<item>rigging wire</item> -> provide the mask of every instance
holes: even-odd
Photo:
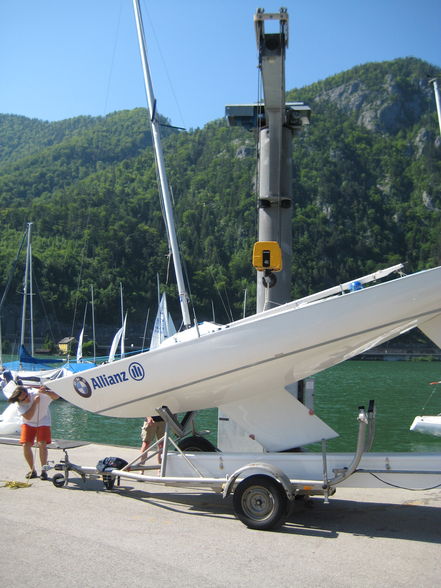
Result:
[[[146,1],[141,0],[143,7],[143,11],[147,16],[152,31],[152,35],[155,41],[157,48],[163,67],[163,69],[166,75],[168,83],[170,87],[170,91],[172,95],[180,117],[183,124],[183,127],[172,127],[173,128],[178,128],[182,130],[185,130],[186,125],[174,87],[172,83],[170,75],[161,48],[155,29],[154,25],[149,13]],[[168,125],[162,125],[165,126],[170,126]]]
[[[209,271],[215,288],[221,301],[223,307],[226,315],[231,322],[235,321],[234,320],[231,307],[229,301],[227,291],[226,293],[227,301],[227,305],[226,305],[223,297],[216,283],[215,277],[212,270],[212,266],[208,266]],[[228,309],[227,307],[228,304]]]
[[[0,302],[0,315],[1,317],[1,312],[13,278],[18,262],[19,257],[24,244],[26,239],[27,231],[27,227],[23,234],[21,244],[20,242],[19,248],[17,252],[16,257],[12,264],[7,283]]]
[[[170,267],[172,256],[171,240],[169,232],[169,229],[166,218],[166,214],[163,199],[159,198],[160,207],[165,227],[168,249],[167,259],[166,284],[169,284]],[[162,189],[160,180],[159,167],[156,152],[153,148],[154,158],[155,172],[158,190]],[[149,113],[151,120],[156,116],[156,113]],[[160,140],[162,140],[161,131],[159,127]],[[169,185],[170,194],[172,195],[172,191]],[[150,133],[152,133],[151,126],[150,127]]]
[[[80,270],[77,282],[77,286],[75,299],[74,306],[73,318],[72,322],[71,335],[69,336],[73,337],[74,330],[75,326],[76,316],[78,307],[80,290],[80,286],[82,279],[84,261],[86,249],[88,242],[88,238],[87,231],[89,227],[90,215],[90,206],[87,213],[86,228],[86,238],[84,242],[80,260]]]
[[[104,111],[106,114],[108,107],[108,101],[109,99],[111,82],[113,74],[116,52],[120,35],[121,18],[123,2],[120,2],[119,12],[118,14],[115,34],[114,35],[114,40],[111,58],[110,61],[110,66],[108,74],[107,84],[105,96],[104,107]]]
[[[438,391],[438,385],[441,383],[439,382],[432,382],[429,384],[434,385],[434,387],[428,397],[421,410],[424,411],[426,407],[429,403],[431,400],[434,393]]]
[[[167,261],[166,284],[169,284],[171,264],[172,262],[172,252],[171,241],[168,224],[166,220],[166,214],[163,200],[159,197],[161,212],[165,226],[168,248]],[[192,301],[192,297],[187,267],[185,260],[182,255],[181,259],[181,263],[188,296],[191,307],[192,305],[193,317],[196,322],[196,316],[194,307]],[[158,188],[159,190],[161,185],[160,182],[159,168],[155,150],[154,151],[155,172]],[[172,187],[169,184],[169,189],[173,204],[174,206],[174,195]],[[177,239],[179,244],[179,228],[176,226]],[[161,124],[159,130],[161,140],[162,140],[161,131]],[[178,330],[182,329],[183,323],[182,322]],[[153,116],[151,112],[149,116]]]
[[[47,324],[47,327],[50,334],[51,340],[55,341],[55,337],[52,328],[52,322],[49,318],[49,316],[44,299],[43,298],[36,276],[33,276],[33,281],[35,285],[38,297],[43,310],[44,317]],[[59,323],[57,318],[55,314],[55,308],[53,305],[52,310],[55,317],[55,323],[59,328]]]
[[[146,350],[145,349],[145,342],[147,330],[148,323],[150,311],[150,307],[148,307],[146,318],[144,326],[144,330],[142,340],[142,351]]]
[[[168,224],[166,218],[166,214],[163,199],[159,198],[160,207],[165,227],[168,248],[167,259],[166,279],[164,280],[167,286],[170,282],[170,275],[172,260],[172,252],[171,241]],[[157,184],[159,191],[161,185],[160,181],[159,168],[155,150],[154,151],[154,156],[155,172]],[[183,267],[185,276],[185,280],[187,283],[187,290],[191,302],[191,297],[190,292],[188,286],[188,277],[186,273],[185,263],[183,259],[181,259],[181,263]],[[169,191],[174,202],[172,188],[169,185]],[[161,129],[159,129],[159,133],[161,134]],[[161,135],[160,137],[161,141],[162,139]],[[149,114],[152,116],[152,113]]]
[[[56,340],[54,334],[52,327],[52,321],[49,320],[49,315],[36,277],[34,271],[31,277],[33,285],[35,286],[38,297],[42,308],[45,321],[52,340]],[[27,228],[24,234],[15,259],[12,266],[10,276],[1,301],[0,302],[0,317],[1,315],[1,310],[3,305],[13,277],[17,265],[21,250],[22,250],[27,232]],[[59,325],[59,322],[56,316],[55,311],[53,306],[52,312],[55,317],[55,324]],[[33,334],[31,331],[31,339],[33,339]],[[31,324],[33,319],[31,315]]]
[[[17,266],[19,257],[27,236],[27,227],[23,234],[21,243],[17,252],[16,257],[11,266],[9,274],[7,283],[0,302],[0,362],[2,362],[3,351],[2,346],[2,332],[1,328],[2,312],[3,307],[12,282],[13,277]]]
[[[234,321],[234,317],[228,293],[228,289],[224,286],[224,293],[226,300],[228,308],[228,311],[227,316],[229,316],[229,320],[232,322]],[[220,266],[223,267],[219,258],[218,251],[216,248],[216,257]]]

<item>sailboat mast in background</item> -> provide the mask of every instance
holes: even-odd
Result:
[[[32,246],[31,239],[32,221],[27,226],[27,238],[26,259],[24,280],[23,287],[23,296],[22,315],[21,328],[20,347],[24,346],[25,333],[26,329],[27,299],[29,295],[30,323],[30,352],[33,357],[34,353],[34,344],[33,321],[33,299],[32,276]]]
[[[441,107],[439,94],[438,81],[436,77],[433,78],[429,80],[429,84],[433,85],[434,92],[437,111],[439,127],[440,127],[440,135],[441,133]]]

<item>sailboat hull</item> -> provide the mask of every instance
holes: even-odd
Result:
[[[409,430],[416,432],[441,437],[441,415],[436,415],[432,416],[416,416]]]
[[[441,315],[441,301],[439,295],[441,283],[441,266],[357,291],[304,304],[292,302],[274,310],[241,320],[198,338],[166,346],[87,371],[79,376],[63,378],[53,382],[52,389],[66,400],[84,409],[105,415],[119,417],[139,417],[155,413],[155,409],[166,404],[173,413],[214,407],[264,394],[271,395],[273,390],[289,389],[292,383],[339,363],[415,327],[426,325]]]

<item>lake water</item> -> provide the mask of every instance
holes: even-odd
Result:
[[[441,412],[441,385],[431,386],[429,382],[441,380],[441,363],[436,361],[431,362],[381,361],[349,361],[315,375],[315,412],[339,434],[339,438],[329,441],[328,445],[329,451],[354,451],[358,430],[358,406],[363,405],[367,407],[370,399],[376,400],[377,425],[373,451],[441,451],[441,439],[408,431],[415,416],[422,414],[437,414]],[[138,447],[140,443],[140,431],[143,419],[123,419],[101,416],[86,412],[63,401],[57,401],[52,404],[53,437],[57,439],[80,440]],[[198,412],[196,422],[199,428],[211,430],[209,438],[216,445],[217,409]],[[8,405],[5,401],[0,400],[0,412]],[[320,450],[319,445],[309,447],[313,450]]]

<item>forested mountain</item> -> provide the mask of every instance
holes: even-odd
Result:
[[[301,89],[289,91],[286,99],[305,101],[312,109],[311,124],[294,140],[293,153],[293,296],[300,296],[402,260],[408,272],[440,264],[441,146],[433,92],[427,77],[441,72],[429,64],[411,57],[390,62],[366,64]],[[157,298],[156,275],[168,287],[172,309],[175,289],[161,212],[147,114],[143,108],[96,118],[82,117],[51,123],[10,115],[0,115],[0,285],[5,286],[26,222],[33,221],[34,275],[52,322],[72,323],[75,308],[83,308],[93,283],[98,325],[117,327],[119,320],[119,286],[122,282],[130,329],[142,331],[147,307],[155,311]],[[248,313],[254,311],[255,273],[250,264],[252,245],[256,238],[256,197],[254,191],[256,160],[255,135],[239,128],[229,128],[224,120],[214,121],[201,129],[183,133],[164,125],[164,152],[175,203],[176,220],[197,319],[211,319],[213,303],[218,321],[241,317],[244,291],[248,290]],[[3,313],[11,331],[18,320],[19,299],[15,295]],[[17,292],[22,270],[16,269]],[[82,318],[77,310],[77,328]]]

